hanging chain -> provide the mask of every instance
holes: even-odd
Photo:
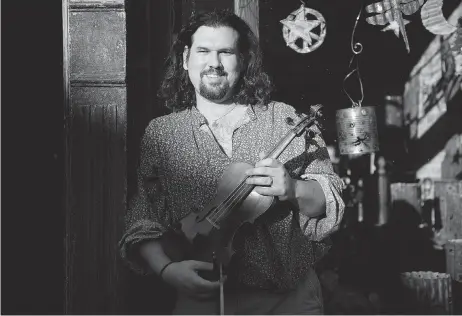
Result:
[[[352,103],[352,107],[360,107],[364,98],[364,94],[363,85],[359,70],[359,64],[358,57],[361,53],[363,49],[362,43],[358,42],[354,43],[354,37],[358,22],[363,10],[363,4],[362,2],[360,11],[357,16],[354,27],[352,33],[350,44],[353,55],[350,61],[349,65],[350,69],[354,60],[355,62],[355,69],[351,70],[346,76],[343,81],[343,89],[346,94]],[[356,73],[359,83],[360,87],[361,97],[359,101],[355,102],[345,88],[345,83],[348,78],[355,73]]]

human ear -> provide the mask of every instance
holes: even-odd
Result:
[[[183,68],[186,70],[188,70],[188,66],[187,63],[189,54],[189,50],[188,46],[185,46],[183,53]]]

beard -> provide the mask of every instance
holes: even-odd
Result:
[[[201,81],[199,89],[200,95],[207,99],[211,101],[218,101],[223,100],[228,93],[230,89],[230,86],[228,82],[217,84],[211,84],[207,85],[203,82]]]
[[[199,92],[201,96],[211,101],[222,101],[227,96],[231,89],[229,81],[227,79],[221,80],[217,82],[212,82],[204,81],[204,76],[212,74],[219,76],[226,79],[227,73],[221,68],[216,68],[214,69],[209,69],[201,73],[201,80],[199,86]]]

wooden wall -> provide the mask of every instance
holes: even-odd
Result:
[[[183,24],[185,24],[193,11],[199,12],[202,11],[207,11],[215,9],[228,9],[232,10],[234,7],[234,0],[181,0],[182,4],[182,9],[183,13],[182,16],[182,20]]]
[[[125,212],[127,183],[126,152],[127,100],[126,89],[126,28],[125,5],[123,0],[111,1],[91,1],[63,0],[64,54],[66,158],[65,172],[66,182],[66,229],[65,244],[66,290],[65,313],[70,314],[117,314],[123,305],[122,285],[119,272],[121,264],[117,248],[117,243],[123,228],[123,216]]]

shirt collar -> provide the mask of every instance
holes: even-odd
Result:
[[[190,117],[193,124],[196,128],[200,128],[202,125],[207,124],[207,121],[204,115],[198,110],[196,106],[192,106],[189,110]],[[256,110],[253,105],[249,105],[247,108],[247,112],[246,112],[249,117],[251,121],[253,121],[257,119],[257,115]]]
[[[190,114],[192,124],[197,128],[200,128],[202,125],[207,123],[207,121],[203,114],[198,110],[196,106],[192,106],[189,110],[189,116]]]
[[[257,116],[256,117],[255,109],[253,105],[249,105],[247,109],[247,113],[251,121],[252,121],[256,120]]]

